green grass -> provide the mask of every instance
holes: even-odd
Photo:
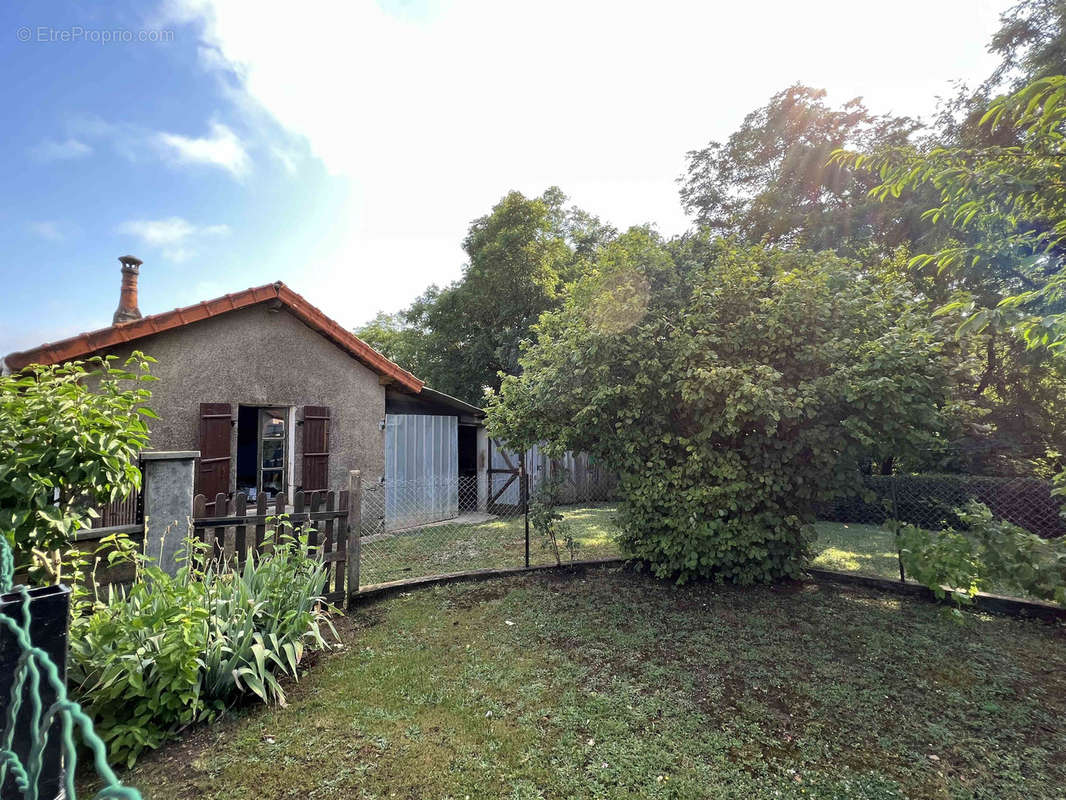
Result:
[[[487,568],[524,567],[525,543],[525,519],[520,515],[500,518],[478,524],[441,524],[407,531],[363,545],[360,583],[367,585],[428,575],[443,574]],[[597,559],[621,555],[614,541],[613,505],[604,502],[559,507],[578,544],[577,559]],[[536,531],[530,530],[531,565],[554,563],[554,554],[543,546]],[[568,555],[563,549],[562,558],[567,561]]]
[[[811,565],[815,567],[892,578],[899,578],[899,566],[893,533],[878,526],[849,523],[820,522],[815,525],[816,537]]]
[[[811,565],[815,567],[895,579],[899,579],[899,566],[893,533],[879,526],[849,523],[818,522],[815,526],[816,534]],[[1011,585],[990,583],[981,587],[984,591],[1031,600],[1037,599]]]
[[[453,573],[485,568],[519,567],[524,565],[524,518],[517,516],[476,524],[445,524],[420,528],[362,545],[361,584],[367,585],[423,576]],[[851,523],[819,522],[815,526],[815,538],[811,566],[898,580],[899,568],[893,533],[879,526]],[[616,542],[615,506],[606,502],[559,508],[579,544],[577,559],[592,559],[624,556]],[[531,565],[554,563],[554,556],[542,544],[535,530],[531,530]],[[989,586],[987,590],[1012,595],[1020,594],[1009,587]]]
[[[857,589],[803,584],[745,589],[702,585],[680,587],[615,568],[573,576],[545,574],[426,588],[378,601],[342,621],[343,650],[322,658],[290,691],[288,708],[247,707],[194,732],[146,759],[125,778],[150,800],[465,798],[560,798],[808,798],[1040,800],[1062,797],[1066,781],[1066,643],[1061,627],[968,613],[960,625],[936,606]]]

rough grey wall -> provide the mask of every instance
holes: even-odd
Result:
[[[148,454],[144,455],[145,480],[144,484],[145,552],[158,560],[158,566],[170,574],[175,574],[179,566],[178,554],[184,546],[186,537],[192,535],[189,516],[193,503],[195,479],[195,459],[191,456],[195,451]]]
[[[286,310],[272,311],[261,304],[146,338],[111,352],[123,358],[136,349],[159,360],[152,370],[159,380],[149,384],[154,396],[149,405],[162,419],[152,421],[151,450],[198,449],[200,402],[230,402],[235,418],[238,404],[297,406],[297,421],[301,420],[303,405],[323,405],[331,408],[330,451],[330,489],[346,489],[348,469],[362,470],[364,486],[371,488],[384,474],[384,432],[380,425],[385,415],[385,388],[379,384],[378,376],[321,335],[310,329]],[[302,484],[302,428],[295,428],[295,487]],[[234,425],[232,451],[236,454],[236,429]],[[231,490],[235,489],[235,474],[231,475]]]

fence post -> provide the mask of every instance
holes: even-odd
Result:
[[[144,470],[143,496],[145,529],[144,554],[157,559],[158,567],[171,574],[177,571],[177,555],[189,533],[189,521],[193,511],[194,467],[200,451],[154,451],[141,453]]]
[[[897,490],[897,481],[895,476],[891,476],[891,494],[893,510],[893,524],[899,569],[900,581],[905,583],[906,579],[899,542],[900,528],[901,521],[900,520]]]
[[[520,474],[520,481],[525,533],[525,557],[524,561],[526,569],[530,567],[530,542],[529,519],[529,507],[528,503],[529,495],[529,476],[525,469],[526,453],[523,451],[521,455]]]
[[[360,584],[362,494],[361,473],[357,470],[350,470],[348,480],[348,509],[346,530],[347,540],[347,599],[349,608],[358,593]]]

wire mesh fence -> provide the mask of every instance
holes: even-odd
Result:
[[[5,538],[0,535],[0,796],[2,800],[76,798],[75,776],[80,748],[85,753],[102,785],[93,796],[121,800],[141,800],[138,790],[123,785],[107,763],[105,744],[94,731],[91,719],[66,693],[65,671],[70,590],[60,585],[33,589],[13,583],[13,555]]]
[[[559,484],[517,472],[512,475],[471,476],[449,481],[380,483],[363,489],[359,588],[397,581],[489,569],[550,565],[569,561],[626,557],[619,545],[616,489],[568,480],[562,472]],[[997,517],[1047,539],[1066,535],[1065,498],[1054,494],[1051,482],[1032,477],[954,475],[865,476],[860,492],[818,508],[812,566],[898,580],[904,579],[893,520],[931,531],[959,530],[965,524],[959,514],[971,503],[983,504]],[[555,532],[553,547],[546,533],[545,519]],[[991,586],[990,590],[1014,595],[1007,587]],[[546,504],[551,512],[546,515],[537,511]]]
[[[557,564],[555,549],[544,543],[544,537],[528,510],[545,500],[542,490],[525,475],[515,474],[513,481],[490,482],[476,476],[460,476],[457,480],[396,482],[364,487],[362,503],[360,585],[365,586],[413,578],[479,570]],[[560,517],[565,535],[574,542],[573,557],[578,560],[620,556],[616,542],[615,505],[598,485],[585,488],[568,484],[566,491],[559,494],[553,507]],[[571,553],[562,541],[558,560],[570,561]]]
[[[1066,519],[1062,516],[1065,498],[1053,495],[1051,482],[1031,477],[1002,477],[946,474],[942,475],[924,475],[864,476],[863,493],[846,497],[820,509],[822,518],[837,522],[881,525],[890,518],[931,530],[942,530],[960,525],[958,511],[973,501],[987,506],[994,515],[1045,538],[1066,535]]]
[[[1046,539],[1066,536],[1066,497],[1055,495],[1051,482],[1035,477],[968,475],[963,474],[919,474],[915,475],[864,475],[861,491],[818,507],[814,566],[898,579],[901,575],[896,539],[891,522],[895,521],[931,531],[958,530],[966,526],[959,514],[972,503],[982,504],[996,517]]]

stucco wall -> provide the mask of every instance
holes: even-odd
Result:
[[[301,421],[303,405],[323,405],[331,408],[329,483],[331,489],[346,488],[348,469],[362,470],[364,486],[374,486],[384,474],[384,433],[380,426],[385,414],[385,390],[374,373],[285,310],[271,311],[263,305],[236,311],[136,341],[135,345],[113,352],[123,358],[136,348],[158,360],[152,371],[159,379],[149,385],[154,396],[149,404],[161,419],[151,421],[153,450],[198,449],[200,402],[230,403],[235,419],[238,405],[297,407],[296,420]],[[295,487],[302,485],[302,429],[297,426],[294,447]],[[234,425],[231,451],[236,454],[236,429]],[[236,470],[231,470],[231,491],[235,488]]]

